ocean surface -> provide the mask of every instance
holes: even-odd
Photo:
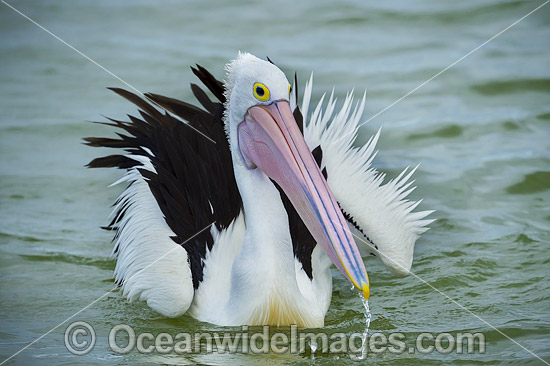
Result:
[[[402,332],[408,350],[420,333],[484,333],[485,353],[369,353],[364,365],[537,365],[550,360],[550,4],[539,9],[387,110],[378,113],[542,4],[543,1],[330,1],[224,2],[18,1],[8,3],[138,90],[192,100],[189,83],[196,82],[189,67],[197,62],[222,79],[225,63],[242,50],[273,59],[290,77],[297,71],[301,93],[310,73],[314,72],[314,101],[333,87],[341,102],[349,90],[368,93],[364,121],[374,116],[360,131],[359,144],[383,127],[374,166],[393,178],[405,167],[421,164],[415,176],[417,188],[410,197],[423,200],[420,209],[434,209],[436,221],[417,243],[412,275],[401,279],[391,275],[375,257],[365,260],[371,282],[372,323],[368,334]],[[122,119],[136,108],[106,89],[110,86],[129,87],[1,2],[0,7],[0,363],[43,335],[43,337],[5,363],[10,365],[95,364],[288,364],[317,365],[356,364],[347,353],[283,354],[204,353],[187,355],[131,352],[123,356],[110,350],[107,336],[114,325],[127,323],[138,332],[226,332],[241,329],[211,325],[187,317],[167,319],[151,311],[144,303],[128,303],[117,290],[99,298],[114,287],[111,233],[101,230],[122,187],[106,188],[122,174],[115,170],[87,170],[84,165],[103,151],[82,145],[83,136],[113,136],[112,129],[86,121],[104,121],[103,115]],[[324,330],[330,334],[363,332],[365,321],[361,300],[335,269],[334,294]],[[84,321],[96,328],[96,347],[85,356],[72,355],[64,345],[64,332],[73,321]]]

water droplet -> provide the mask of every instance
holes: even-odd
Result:
[[[314,360],[315,358],[315,353],[318,348],[318,346],[315,340],[311,340],[310,343],[311,355],[311,359]]]
[[[365,322],[365,328],[361,337],[361,355],[356,356],[355,360],[360,361],[367,359],[367,342],[368,338],[367,338],[372,316],[369,305],[368,300],[364,298],[363,294],[359,291],[359,295],[362,302],[364,308]]]

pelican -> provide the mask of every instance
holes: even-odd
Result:
[[[116,202],[109,228],[115,231],[113,255],[116,259],[115,280],[130,301],[141,300],[157,312],[168,317],[178,317],[186,313],[199,320],[220,325],[297,325],[301,327],[322,327],[332,294],[332,263],[367,299],[370,293],[368,277],[363,258],[369,253],[378,257],[395,274],[406,275],[411,267],[415,242],[432,220],[423,219],[432,211],[412,212],[420,202],[405,199],[413,189],[410,179],[415,169],[406,169],[394,179],[384,183],[385,176],[371,167],[380,130],[363,146],[354,146],[366,97],[354,104],[352,93],[348,94],[339,112],[335,113],[336,100],[332,94],[325,106],[323,97],[314,110],[310,108],[312,77],[306,85],[300,108],[295,76],[293,88],[282,71],[270,61],[264,61],[248,53],[239,53],[238,57],[226,65],[226,77],[223,84],[201,66],[192,67],[194,73],[214,98],[194,83],[191,88],[201,107],[160,95],[146,93],[144,98],[123,89],[111,89],[139,107],[139,117],[129,116],[129,121],[111,119],[103,123],[118,128],[117,138],[85,138],[90,146],[124,149],[125,153],[96,158],[89,163],[89,167],[115,167],[125,170],[123,177],[112,185],[126,182],[127,186]]]

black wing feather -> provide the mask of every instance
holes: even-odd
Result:
[[[118,138],[100,138],[92,137],[84,139],[88,145],[98,147],[121,148],[129,154],[147,156],[157,172],[141,168],[141,163],[122,155],[111,155],[94,159],[87,166],[91,168],[114,167],[124,169],[137,168],[147,182],[169,226],[175,234],[172,239],[187,250],[193,278],[194,289],[198,287],[203,275],[203,263],[207,248],[212,249],[213,239],[208,229],[182,245],[183,242],[213,222],[219,231],[224,229],[241,213],[242,201],[235,180],[229,147],[223,124],[223,113],[225,98],[223,92],[223,85],[200,65],[193,71],[218,100],[213,102],[196,84],[192,86],[193,93],[206,110],[176,99],[154,94],[146,94],[146,100],[127,90],[116,88],[110,89],[139,107],[139,117],[129,116],[130,122],[108,119],[113,123],[103,123],[120,129],[124,133],[117,133]],[[194,128],[210,138],[214,143],[169,114],[160,112],[157,105],[185,120]],[[115,230],[126,210],[121,209],[107,228]]]

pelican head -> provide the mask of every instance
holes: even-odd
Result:
[[[234,164],[249,171],[258,169],[279,185],[286,194],[314,238],[331,260],[350,282],[368,298],[369,294],[369,282],[362,258],[344,217],[297,124],[290,106],[290,84],[282,71],[274,65],[247,53],[241,53],[238,58],[227,65],[225,126],[229,136]]]

